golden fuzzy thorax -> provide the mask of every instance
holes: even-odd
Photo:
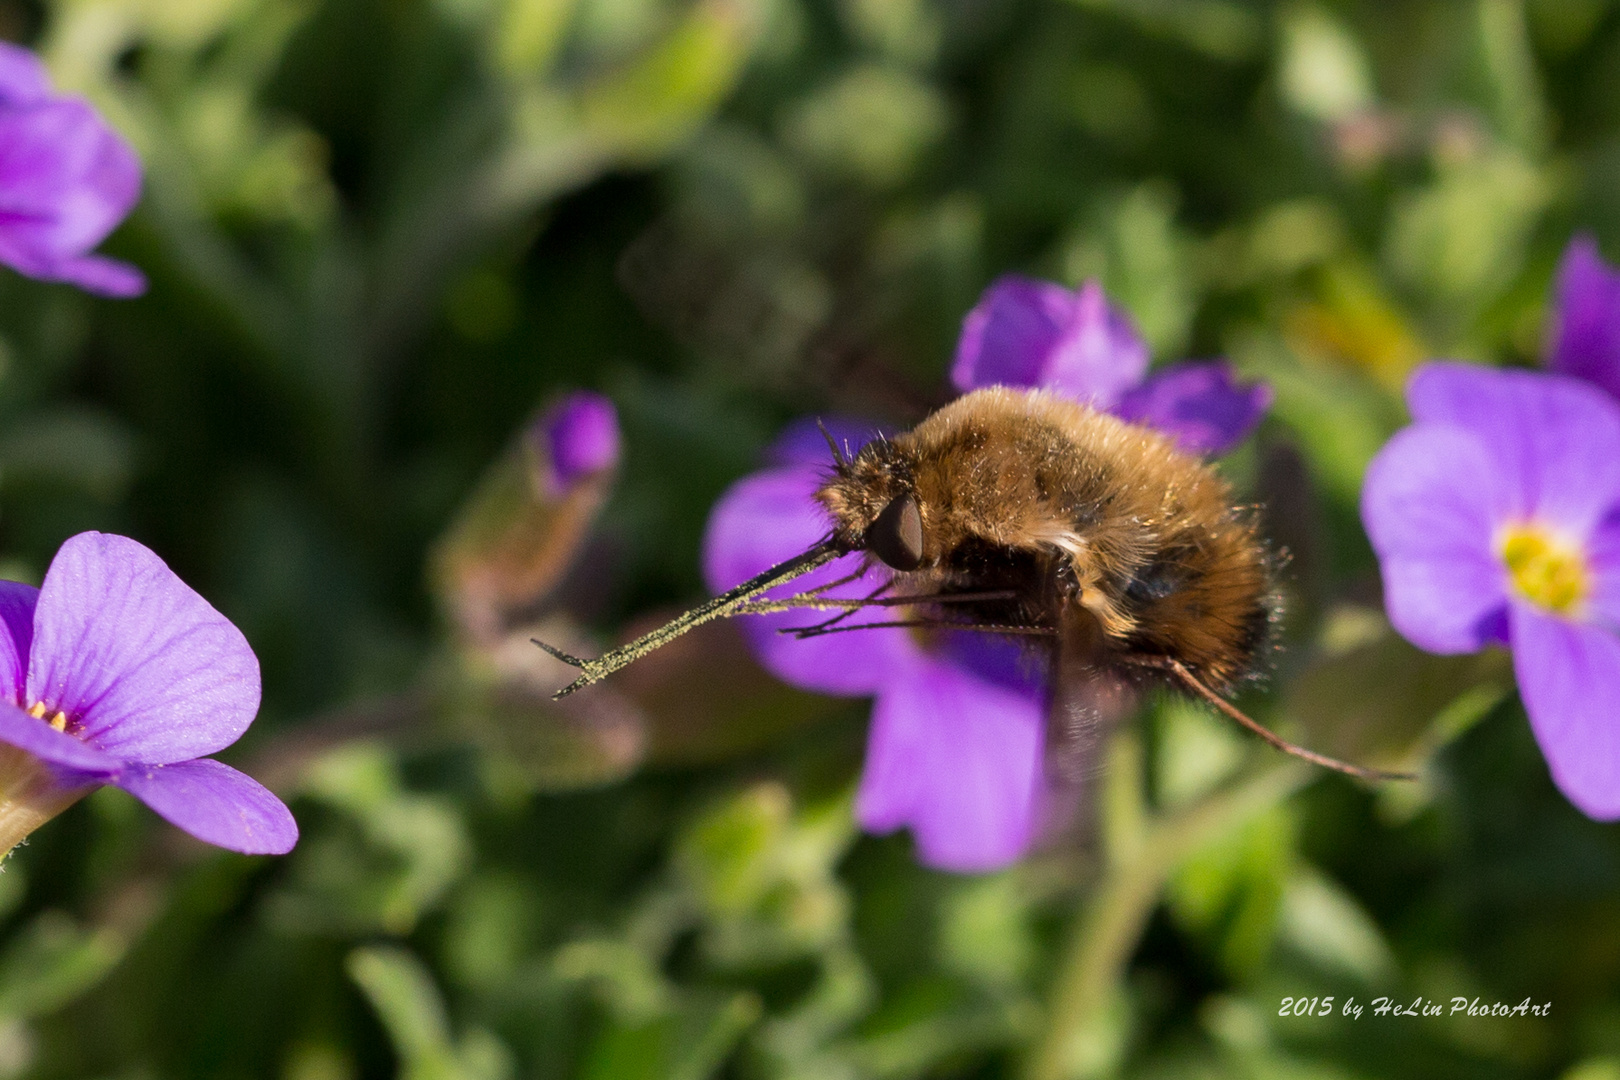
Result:
[[[834,520],[833,542],[846,551],[864,550],[868,527],[891,500],[908,492],[916,499],[923,527],[922,563],[913,571],[895,574],[898,593],[921,596],[989,590],[1013,591],[1018,599],[953,607],[953,614],[1003,624],[1057,628],[1076,603],[1095,620],[1110,662],[1175,658],[1211,687],[1222,688],[1251,671],[1267,636],[1273,608],[1270,561],[1252,523],[1231,506],[1228,485],[1199,459],[1177,450],[1169,438],[1048,392],[994,387],[969,393],[930,416],[908,433],[868,444],[816,493]]]

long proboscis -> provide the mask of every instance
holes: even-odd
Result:
[[[1167,658],[1160,666],[1174,674],[1192,691],[1207,701],[1225,715],[1247,729],[1278,750],[1316,765],[1367,781],[1416,780],[1416,775],[1409,773],[1386,771],[1359,766],[1306,749],[1285,740],[1251,718],[1207,686],[1179,661]]]
[[[583,672],[579,678],[552,695],[555,701],[597,682],[705,622],[741,614],[761,614],[798,609],[842,610],[847,614],[861,608],[950,599],[977,600],[1003,597],[1003,592],[920,598],[915,597],[847,599],[818,596],[820,589],[778,601],[756,601],[760,594],[821,567],[844,554],[827,540],[773,567],[632,641],[591,661],[576,657],[535,638],[532,642],[553,657]],[[1148,665],[1166,670],[1213,707],[1278,750],[1315,765],[1367,781],[1416,780],[1416,775],[1358,766],[1290,743],[1248,716],[1197,678],[1186,666],[1170,657]],[[848,626],[839,630],[873,629],[883,626],[950,626],[961,629],[1042,634],[1052,634],[1050,628],[978,627],[971,624],[946,624],[923,619]],[[801,637],[818,636],[811,628],[789,628]],[[847,579],[821,586],[826,589]]]
[[[821,567],[844,554],[829,541],[824,541],[801,554],[769,569],[640,637],[595,659],[588,660],[573,656],[537,639],[532,642],[550,655],[582,672],[577,679],[554,694],[553,699],[560,699],[596,682],[706,622],[743,613],[751,600],[770,589]]]

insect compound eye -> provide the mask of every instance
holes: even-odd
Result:
[[[907,492],[891,500],[866,531],[866,547],[893,569],[907,571],[915,569],[921,563],[923,551],[923,532],[919,508],[914,497]]]

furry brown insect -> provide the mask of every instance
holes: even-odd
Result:
[[[857,629],[874,624],[836,625],[854,611],[873,605],[905,607],[919,616],[899,623],[1022,635],[1044,645],[1050,673],[1049,731],[1083,772],[1099,733],[1128,706],[1136,686],[1164,680],[1197,694],[1283,751],[1368,780],[1391,777],[1291,746],[1235,709],[1222,696],[1256,671],[1277,613],[1272,559],[1250,516],[1232,506],[1229,487],[1213,470],[1162,435],[1045,391],[993,387],[966,394],[895,438],[874,440],[848,460],[834,444],[835,469],[816,494],[833,522],[827,540],[631,643],[590,662],[538,645],[583,673],[558,696],[591,684],[686,630],[714,618],[795,608],[843,610],[825,623],[798,629],[803,636]],[[883,597],[836,601],[815,590],[777,602],[756,599],[768,589],[851,552],[864,552],[894,572]]]

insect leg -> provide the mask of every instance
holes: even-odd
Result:
[[[762,614],[804,609],[837,610],[853,611],[872,606],[905,606],[927,604],[963,603],[990,600],[1015,599],[1018,594],[1012,590],[998,590],[970,593],[912,595],[893,597],[879,597],[874,594],[864,598],[830,598],[816,595],[816,589],[779,600],[753,601],[739,607],[734,614]]]
[[[801,639],[823,636],[827,634],[879,628],[912,627],[937,628],[1003,635],[1053,637],[1057,632],[1050,627],[1031,627],[931,619],[910,619],[837,626],[823,624],[801,627],[785,627],[779,629],[778,633],[790,633]]]
[[[1416,776],[1412,774],[1373,769],[1355,765],[1300,747],[1285,740],[1249,717],[1207,686],[1180,662],[1168,657],[1155,661],[1140,661],[1144,666],[1155,667],[1171,672],[1196,694],[1206,700],[1226,716],[1252,732],[1276,749],[1316,765],[1369,781],[1398,780],[1415,780]]]
[[[822,623],[816,625],[810,629],[824,630],[844,620],[867,604],[880,602],[875,599],[892,586],[893,582],[891,578],[877,586],[867,597],[859,599],[856,603],[846,607],[843,611]],[[810,595],[819,590],[811,590],[811,592],[803,595]]]
[[[847,470],[848,464],[843,450],[836,441],[819,416],[816,420],[817,426],[827,443],[834,458],[836,470],[841,474]]]
[[[864,565],[851,573],[835,580],[808,590],[799,595],[810,597],[820,596],[832,589],[855,581],[864,576],[868,567]]]

